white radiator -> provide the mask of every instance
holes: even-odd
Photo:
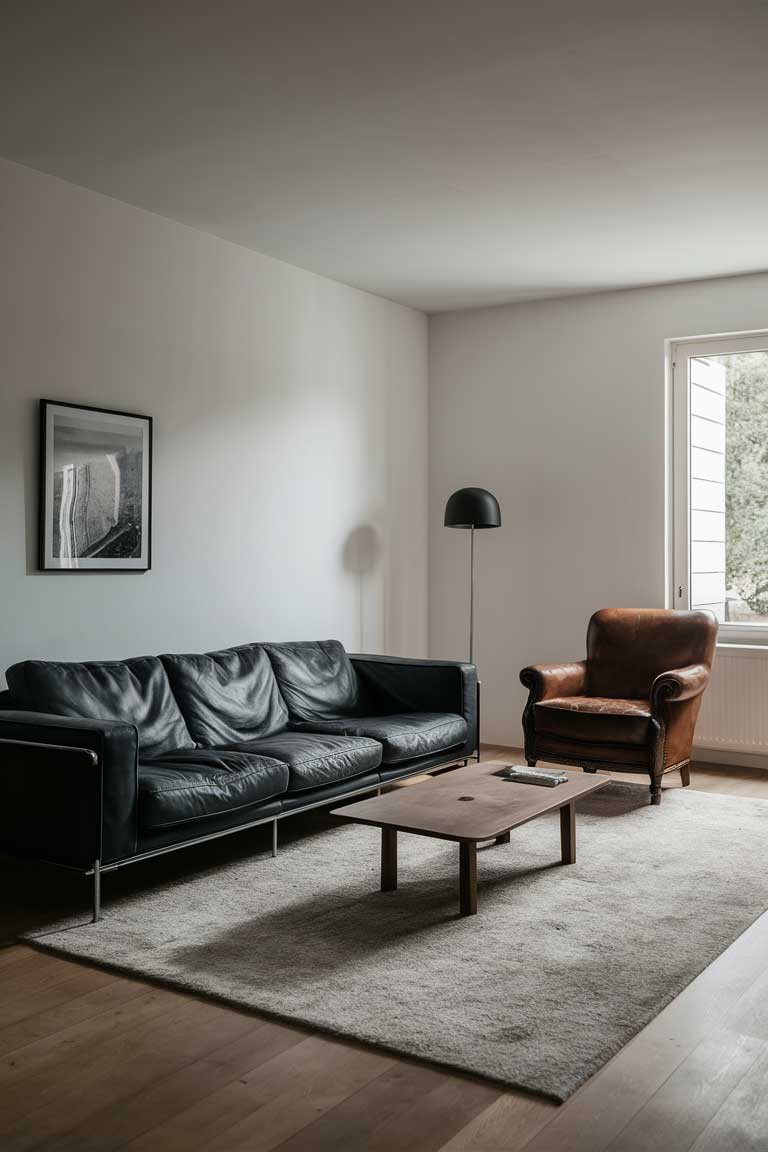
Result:
[[[708,750],[752,756],[768,756],[768,649],[750,648],[730,648],[718,647],[709,684],[704,696],[695,735],[695,749]]]

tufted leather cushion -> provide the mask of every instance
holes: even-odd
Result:
[[[202,819],[221,812],[233,812],[262,802],[285,792],[288,782],[288,766],[274,759],[235,751],[193,750],[176,753],[139,765],[139,822],[142,829],[151,830]]]
[[[160,658],[167,672],[174,694],[192,737],[199,747],[211,747],[251,740],[277,732],[287,726],[288,712],[278,688],[269,658],[261,646],[252,644],[204,654],[166,654]]]
[[[536,729],[540,733],[583,741],[601,743],[645,744],[651,736],[651,712],[649,700],[578,696],[570,696],[541,701],[535,705]]]
[[[278,734],[251,742],[246,746],[248,751],[280,760],[288,765],[289,775],[288,792],[293,792],[317,788],[368,772],[380,764],[382,757],[382,745],[371,739],[352,739],[344,736],[309,732],[284,731]]]
[[[432,713],[422,712],[376,716],[339,718],[298,725],[303,732],[310,729],[354,737],[369,737],[381,744],[383,748],[383,763],[389,764],[402,762],[448,749],[463,744],[467,737],[467,723],[461,716],[448,713]]]
[[[172,692],[163,666],[157,657],[141,657],[119,662],[63,663],[31,660],[13,665],[5,675],[14,700],[20,708],[57,715],[101,720],[108,719],[134,724],[138,730],[141,758],[152,758],[176,749],[191,749],[194,745]]]
[[[336,640],[263,645],[269,656],[283,697],[287,705],[292,721],[306,722],[327,717],[353,714],[358,711],[360,690],[357,674],[342,644]]]

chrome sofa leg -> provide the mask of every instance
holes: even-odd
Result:
[[[278,851],[278,822],[276,818],[272,823],[272,856],[273,858],[277,857]]]
[[[101,891],[100,868],[100,861],[97,857],[93,863],[93,876],[92,893],[93,909],[92,922],[95,923],[99,922],[101,918]]]

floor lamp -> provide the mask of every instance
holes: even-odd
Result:
[[[491,492],[482,488],[469,487],[458,490],[451,495],[446,505],[444,520],[444,526],[470,530],[470,595],[469,618],[469,662],[474,664],[474,599],[475,571],[474,540],[475,530],[501,527],[501,515],[498,500]]]

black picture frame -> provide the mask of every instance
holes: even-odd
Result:
[[[60,573],[107,572],[148,572],[151,568],[152,544],[152,482],[153,418],[146,415],[41,398],[39,409],[39,571]]]

